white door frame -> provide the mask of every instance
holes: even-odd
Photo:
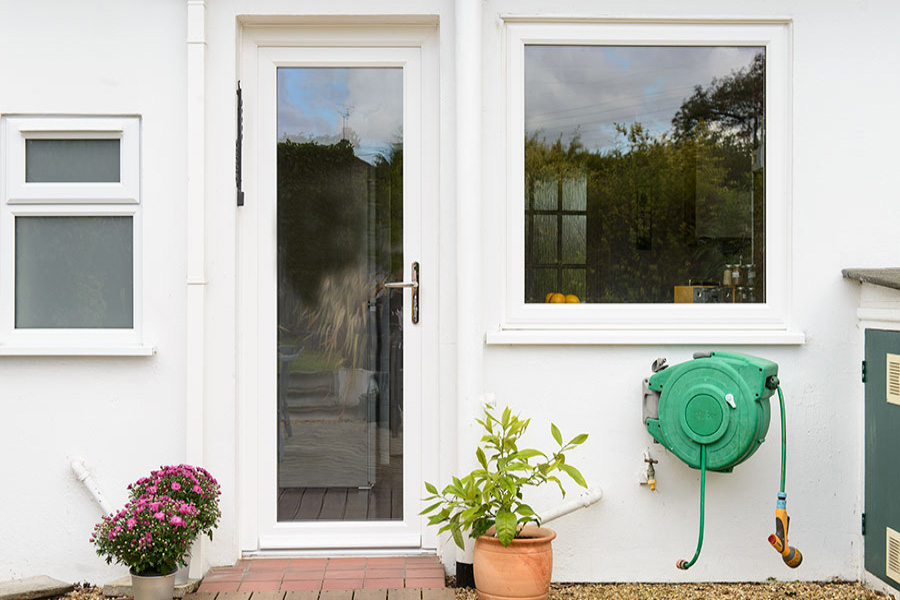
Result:
[[[244,27],[241,62],[244,107],[243,160],[245,203],[238,216],[238,497],[241,550],[254,553],[278,550],[341,550],[387,548],[412,550],[435,545],[436,538],[419,516],[424,479],[436,480],[438,471],[438,247],[438,76],[437,31],[431,27],[365,27]],[[275,257],[276,137],[276,70],[280,66],[401,66],[404,70],[404,275],[408,277],[412,260],[421,262],[421,321],[412,326],[410,292],[404,291],[404,517],[403,521],[337,522],[277,522],[277,478],[275,414],[276,394],[276,261]]]

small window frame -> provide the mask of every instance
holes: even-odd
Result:
[[[140,117],[3,116],[0,126],[0,179],[3,183],[0,201],[0,355],[150,355],[154,350],[142,344],[142,207],[140,193]],[[133,318],[131,328],[15,328],[16,217],[31,217],[125,216],[132,218],[133,236]],[[29,139],[120,139],[120,181],[101,183],[25,182],[25,142]]]
[[[9,204],[49,203],[59,204],[108,203],[112,204],[125,203],[138,204],[140,187],[139,134],[139,120],[133,117],[123,118],[7,117],[7,183],[5,202]],[[33,139],[120,139],[120,162],[121,176],[119,182],[96,183],[67,183],[25,182],[25,141]]]
[[[547,22],[509,17],[504,27],[506,58],[507,167],[505,181],[506,246],[504,272],[500,277],[504,307],[499,328],[487,332],[487,343],[509,344],[574,343],[696,343],[706,341],[728,343],[804,343],[803,333],[790,329],[791,215],[791,64],[790,23],[786,21],[748,22],[657,21]],[[766,50],[766,271],[767,291],[765,303],[729,305],[699,304],[527,304],[525,298],[524,47],[531,44],[548,45],[710,46],[764,46]]]

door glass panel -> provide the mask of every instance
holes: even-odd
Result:
[[[277,211],[278,329],[277,468],[278,521],[337,520],[402,520],[403,497],[403,289],[384,289],[385,282],[403,280],[403,77],[402,68],[328,68],[292,67],[277,69]]]

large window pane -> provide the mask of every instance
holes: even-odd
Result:
[[[568,46],[525,45],[525,122],[526,302],[543,302],[548,292],[574,293],[585,303],[672,303],[677,289],[687,288],[686,297],[712,302],[765,302],[765,49],[761,47]],[[559,253],[550,253],[546,246],[559,240]],[[715,291],[691,294],[697,285]]]
[[[15,228],[15,308],[17,328],[133,328],[133,225],[131,216],[108,216],[70,217],[66,216],[38,217],[16,217]]]
[[[81,182],[120,182],[120,139],[28,139],[26,143],[26,181],[39,183],[52,182],[76,183]]]

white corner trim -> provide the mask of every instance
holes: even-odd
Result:
[[[53,356],[60,357],[83,356],[111,357],[115,356],[126,357],[144,357],[156,355],[156,346],[149,345],[97,346],[99,347],[85,346],[64,347],[46,346],[14,346],[0,345],[0,356]]]
[[[806,343],[806,336],[804,332],[795,330],[602,330],[575,330],[499,329],[486,332],[484,341],[488,345],[681,345],[706,344],[729,345],[802,345]]]

